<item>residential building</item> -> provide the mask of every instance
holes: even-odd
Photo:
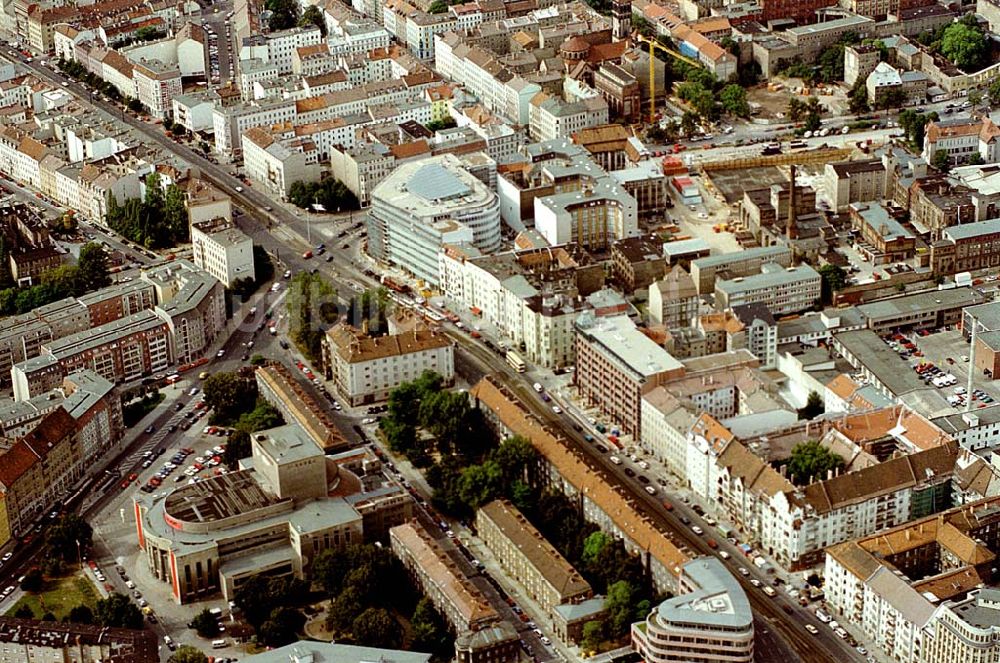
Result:
[[[450,558],[448,554],[421,524],[416,520],[394,527],[389,531],[392,550],[426,595],[457,632],[476,631],[488,627],[502,619],[481,592]]]
[[[254,372],[259,394],[280,412],[287,421],[296,423],[325,453],[337,452],[347,448],[349,444],[336,425],[327,408],[319,403],[281,363],[271,362],[258,367]]]
[[[641,436],[638,441],[644,450],[666,466],[677,478],[683,479],[686,473],[687,437],[688,432],[697,420],[698,415],[685,407],[679,398],[673,394],[667,385],[661,385],[643,394],[641,402],[640,421]]]
[[[153,59],[143,59],[134,63],[133,76],[138,98],[154,117],[164,119],[170,117],[173,110],[173,98],[182,94],[181,72],[177,64],[169,64]]]
[[[834,617],[855,623],[885,655],[903,663],[958,662],[992,656],[997,651],[996,632],[996,573],[994,569],[1000,525],[996,496],[978,500],[868,536],[847,541],[827,549],[824,568],[826,601]]]
[[[255,181],[272,194],[286,200],[290,191],[292,184],[298,181],[309,183],[318,182],[321,177],[319,155],[313,142],[301,139],[294,139],[288,142],[280,140],[273,134],[260,127],[252,127],[243,132],[242,139],[244,166],[247,176]]]
[[[15,365],[11,370],[15,400],[25,400],[44,391],[49,391],[61,383],[64,376],[78,369],[90,369],[113,383],[123,383],[166,370],[174,359],[171,349],[171,336],[168,323],[151,310],[144,310],[111,323],[45,343],[41,346],[40,355]]]
[[[562,138],[568,138],[580,130],[607,124],[609,120],[609,104],[600,95],[574,101],[568,101],[545,92],[539,92],[531,101],[529,109],[529,135],[535,141],[547,141]]]
[[[552,613],[556,606],[566,603],[579,603],[592,597],[593,592],[589,584],[579,573],[544,537],[513,504],[500,498],[482,506],[476,513],[476,531],[482,541],[500,563],[504,570],[521,585],[528,596],[548,614]]]
[[[778,316],[801,312],[816,305],[820,298],[821,279],[819,274],[807,264],[794,267],[784,267],[775,263],[766,263],[761,266],[761,274],[719,281],[715,285],[716,308],[723,310],[745,304],[761,303],[767,306],[773,314]]]
[[[994,163],[1000,160],[1000,129],[988,116],[983,118],[949,119],[928,123],[922,155],[928,163],[932,163],[935,155],[940,151],[945,151],[951,164],[961,164],[974,155],[979,155],[983,163]]]
[[[792,254],[790,249],[782,244],[773,246],[749,248],[739,252],[722,254],[691,260],[691,276],[697,287],[698,294],[705,294],[714,292],[717,279],[743,277],[759,274],[763,265],[767,263],[774,263],[784,267],[790,267],[792,263]]]
[[[5,663],[30,663],[41,660],[92,661],[113,660],[117,663],[144,663],[157,660],[159,646],[156,634],[146,629],[111,628],[98,625],[1,617],[0,622],[0,640],[3,650],[1,660]]]
[[[578,314],[589,306],[585,299],[605,286],[604,268],[576,243],[549,247],[523,249],[483,256],[469,246],[446,246],[439,256],[439,286],[446,298],[456,306],[471,310],[495,327],[501,344],[516,348],[526,361],[550,368],[571,366],[575,360],[574,339],[574,322]]]
[[[174,602],[185,604],[221,594],[231,601],[235,591],[253,576],[310,578],[312,560],[326,549],[341,550],[363,541],[363,516],[342,496],[328,497],[332,485],[361,487],[365,483],[355,475],[346,482],[342,465],[328,480],[328,459],[301,427],[292,424],[257,432],[251,437],[252,457],[241,461],[240,469],[165,493],[153,494],[137,493],[133,499],[138,543],[151,576],[169,585]]]
[[[252,239],[244,233],[230,220],[220,217],[191,224],[192,261],[195,265],[209,273],[227,288],[232,288],[239,281],[245,279],[255,280],[255,275]]]
[[[369,231],[368,253],[378,260],[397,265],[430,284],[438,283],[438,253],[445,244],[469,243],[483,253],[491,253],[500,248],[500,210],[497,195],[462,167],[461,161],[451,153],[402,164],[374,189],[368,225]]]
[[[12,401],[1,405],[3,434],[11,443],[0,456],[0,467],[4,468],[0,482],[0,545],[25,534],[34,526],[34,521],[62,499],[65,493],[93,468],[95,462],[120,442],[124,431],[119,394],[112,383],[89,371],[78,371],[67,376],[57,388],[29,401]]]
[[[744,347],[760,360],[760,370],[774,370],[777,366],[778,344],[778,325],[766,304],[755,303],[731,307],[732,311],[743,326],[741,333],[742,339],[738,342],[731,342],[726,346],[731,350],[740,347]]]
[[[654,282],[649,289],[648,310],[651,322],[669,329],[689,327],[699,312],[699,302],[697,288],[692,277],[679,265],[674,267],[661,279]]]
[[[58,408],[45,415],[31,431],[17,439],[0,457],[0,496],[3,508],[0,512],[0,541],[4,545],[30,531],[47,510],[60,501],[68,490],[87,474],[88,464],[96,459],[83,457],[74,419],[65,409]]]
[[[684,564],[680,570],[678,595],[664,601],[651,611],[645,621],[634,623],[631,629],[632,646],[649,663],[666,663],[679,660],[727,661],[749,663],[754,660],[754,617],[748,600],[740,584],[720,560],[714,557],[700,557]]]
[[[353,406],[387,400],[390,392],[404,382],[413,381],[425,371],[432,371],[441,376],[445,385],[454,384],[454,342],[446,335],[427,329],[416,329],[398,334],[373,337],[347,324],[339,324],[327,330],[323,347],[323,365],[329,379],[334,381],[336,390],[345,401]]]
[[[926,102],[929,79],[927,75],[921,71],[900,71],[886,62],[879,62],[866,79],[866,84],[868,103],[875,108],[884,106],[887,100],[892,99],[891,103],[906,106],[916,105]]]
[[[661,347],[640,331],[626,315],[599,318],[586,311],[576,320],[576,368],[574,382],[583,400],[604,412],[624,433],[640,437],[640,407],[642,393],[669,379],[684,376],[684,366]]]
[[[521,435],[530,440],[539,454],[538,471],[529,471],[529,477],[540,490],[552,489],[564,494],[580,505],[584,519],[594,524],[611,536],[621,539],[628,551],[639,555],[650,576],[653,586],[658,592],[677,591],[678,568],[689,559],[652,521],[644,517],[634,500],[610,487],[603,477],[603,470],[577,449],[575,443],[563,437],[561,433],[537,420],[524,403],[494,376],[486,376],[470,389],[469,396],[493,431],[500,436]],[[585,611],[592,614],[599,612],[596,606],[586,606]],[[555,623],[566,621],[560,617]]]
[[[149,267],[143,271],[141,279],[153,286],[157,303],[154,312],[169,325],[170,337],[170,352],[174,361],[180,364],[188,363],[205,355],[226,324],[225,288],[219,281],[187,260],[178,259]]]

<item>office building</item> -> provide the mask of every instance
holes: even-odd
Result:
[[[731,309],[741,305],[752,304],[762,304],[768,307],[772,314],[779,316],[801,312],[814,306],[819,302],[821,293],[821,276],[809,265],[801,265],[794,267],[783,267],[772,262],[762,265],[760,274],[743,277],[737,277],[731,280],[718,281],[715,286],[716,307],[720,310]]]
[[[784,244],[764,247],[756,247],[737,252],[699,258],[691,261],[691,275],[696,285],[699,294],[713,293],[717,279],[729,279],[759,274],[764,263],[775,263],[783,267],[791,267],[792,253]]]
[[[387,400],[390,392],[402,383],[416,380],[425,370],[433,371],[441,376],[444,384],[449,386],[454,383],[454,344],[447,335],[427,329],[417,329],[399,334],[371,337],[345,323],[327,329],[323,347],[323,365],[329,379],[333,379],[338,393],[352,406]]]
[[[590,312],[584,312],[576,321],[576,368],[574,382],[583,400],[601,409],[623,433],[639,437],[641,396],[643,392],[667,380],[682,376],[685,370],[683,365],[639,330],[626,315],[598,318]]]
[[[659,604],[644,621],[632,625],[631,633],[633,648],[649,663],[666,663],[683,660],[713,662],[751,663],[754,659],[754,617],[748,600],[740,584],[720,560],[714,557],[701,557],[685,563],[680,570],[678,595]]]
[[[369,233],[368,252],[377,260],[396,265],[430,284],[438,282],[438,253],[443,245],[467,243],[484,253],[492,253],[500,248],[500,209],[497,195],[462,167],[462,162],[451,153],[403,164],[374,188],[368,221]]]

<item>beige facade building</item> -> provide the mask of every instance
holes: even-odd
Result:
[[[352,406],[386,400],[390,391],[402,383],[414,380],[427,370],[440,374],[447,386],[454,383],[454,344],[447,335],[424,329],[409,331],[394,335],[370,337],[345,323],[328,329],[323,347],[324,368],[335,382],[337,390]]]
[[[672,329],[691,326],[699,311],[699,302],[697,288],[691,276],[681,266],[675,266],[661,279],[652,284],[649,290],[648,308],[650,320],[657,325]]]
[[[477,587],[458,568],[451,560],[448,554],[417,520],[390,529],[390,540],[392,550],[435,606],[456,631],[479,631],[501,620],[500,616]]]
[[[593,594],[590,585],[568,561],[559,553],[513,504],[501,499],[489,503],[478,510],[476,516],[476,528],[480,538],[511,577],[516,579],[532,599],[551,615],[556,606],[565,603],[578,603],[590,598]]]

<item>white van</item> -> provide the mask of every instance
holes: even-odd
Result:
[[[212,649],[219,649],[224,648],[228,645],[228,641],[224,639],[212,640]]]
[[[609,460],[616,465],[621,465],[622,462],[621,459],[616,456],[611,456],[610,455]]]
[[[540,393],[544,390],[541,384],[537,382],[533,384],[533,387],[536,392]]]

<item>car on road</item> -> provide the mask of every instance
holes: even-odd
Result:
[[[13,553],[12,552],[8,552],[3,555],[2,560],[4,563],[8,561],[13,557]]]
[[[696,525],[695,525],[691,527],[692,530],[695,534],[700,536],[704,533],[703,529]]]
[[[552,411],[556,414],[558,415],[562,413],[561,407],[557,405],[553,405],[552,407]]]
[[[221,358],[225,356],[225,351],[224,349],[220,349],[216,354],[217,359],[218,358]]]
[[[750,575],[750,572],[744,567],[740,567],[739,566],[738,571],[741,575],[745,577]]]
[[[776,592],[772,587],[768,586],[764,586],[763,589],[764,593],[768,595],[769,597],[773,597],[776,596]]]
[[[147,434],[151,434],[155,432],[155,428],[154,425],[148,425],[144,431]]]
[[[656,490],[653,486],[645,485],[644,489],[647,493],[651,495],[655,495],[657,491]]]
[[[818,634],[818,629],[814,626],[811,624],[805,624],[804,626],[807,631],[811,634],[814,635]]]

